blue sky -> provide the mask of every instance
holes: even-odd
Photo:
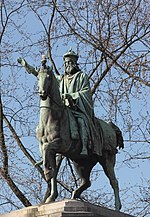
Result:
[[[150,151],[147,143],[135,143],[131,146],[129,141],[126,141],[124,150],[120,150],[118,154],[117,154],[116,173],[119,183],[121,191],[121,196],[123,199],[123,210],[127,210],[126,206],[130,206],[131,201],[135,194],[140,193],[140,186],[147,186],[147,182],[150,178],[150,176],[148,172],[150,167],[148,160],[136,160],[126,161],[129,157],[129,153],[132,153],[132,156],[139,151],[145,150],[148,154]],[[10,82],[15,82],[19,84],[17,93],[19,97],[22,96],[22,102],[24,106],[30,103],[30,99],[24,99],[24,91],[31,91],[31,95],[34,92],[37,85],[37,80],[32,75],[28,75],[23,68],[16,67],[12,70],[5,67],[2,72],[4,80],[10,85],[13,84]],[[134,128],[139,124],[138,120],[138,116],[141,115],[144,117],[148,116],[147,113],[150,107],[150,97],[149,90],[146,86],[147,91],[147,95],[145,97],[148,103],[145,106],[145,101],[139,100],[140,99],[131,98],[130,102],[134,119],[133,122],[135,124]],[[31,43],[35,41],[36,42],[38,38],[40,38],[42,28],[40,24],[32,13],[28,13],[25,22],[26,22],[24,26],[28,32],[28,35],[32,34],[31,39]],[[76,52],[77,50],[76,43],[68,42],[67,46],[63,45],[61,39],[59,42],[59,46],[56,53],[53,53],[54,58],[55,62],[61,73],[63,73],[63,60],[62,56],[71,46]],[[45,52],[45,48],[41,51],[39,47],[33,46],[35,47],[31,47],[31,54],[29,51],[26,57],[27,61],[32,65],[36,66],[40,65],[41,56],[40,56],[42,52]],[[92,183],[91,189],[97,189],[101,188],[105,191],[112,192],[111,188],[103,172],[100,170],[98,180]],[[29,150],[31,146],[36,147],[37,153],[35,157],[40,157],[40,153],[38,151],[38,142],[32,134],[30,137],[21,138],[25,146]],[[11,32],[11,35],[4,40],[11,40],[16,43],[19,41],[21,47],[24,43],[22,35],[17,32]],[[100,117],[108,119],[108,113],[102,107],[99,102],[96,102],[95,112],[99,118]],[[123,127],[124,125],[120,116],[117,122],[123,131],[124,139],[129,140],[129,135]],[[8,103],[10,97],[8,97],[4,104],[11,107],[15,110],[20,109],[16,100],[12,102]],[[35,131],[35,126],[38,121],[37,117],[38,113],[38,107],[37,112],[33,118],[34,122],[32,131]],[[17,63],[17,59],[21,54],[18,52],[13,52],[13,61]],[[86,56],[86,48],[81,51],[78,56]],[[38,105],[38,97],[35,93],[35,110]],[[140,50],[144,48],[140,45],[141,46],[137,45],[137,49]],[[136,135],[134,139],[140,139],[140,135]],[[18,74],[13,80],[12,75],[16,73]],[[143,92],[138,96],[144,99]],[[125,101],[123,104],[124,108],[128,105]],[[36,56],[32,57],[33,50],[36,54]],[[7,94],[7,89],[5,89],[4,98]],[[128,192],[124,193],[126,188],[129,187]],[[25,19],[21,16],[20,23]],[[21,81],[23,85],[26,89],[21,88]],[[144,124],[141,123],[140,126],[144,129]],[[105,91],[102,85],[102,89],[100,85],[101,91]],[[79,57],[79,63],[83,62]],[[44,17],[46,21],[48,15]],[[15,50],[15,46],[11,49]],[[51,51],[55,50],[55,46]],[[5,112],[9,112],[7,108]],[[97,169],[102,168],[96,166]],[[18,20],[18,17],[15,18]]]

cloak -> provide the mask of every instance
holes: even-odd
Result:
[[[79,117],[83,119],[85,124],[85,129],[87,132],[89,142],[88,147],[92,152],[100,156],[102,155],[102,149],[101,136],[98,129],[96,122],[95,123],[93,104],[89,79],[87,75],[87,74],[84,73],[80,71],[78,71],[78,72],[72,75],[57,75],[56,77],[59,83],[60,93],[63,98],[63,94],[67,93],[72,96],[73,99],[78,109],[76,110],[71,109],[72,112],[75,118]],[[67,98],[65,101],[65,105],[68,106],[69,104]]]

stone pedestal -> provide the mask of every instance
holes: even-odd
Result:
[[[50,203],[50,204],[41,205],[33,206],[21,209],[22,210],[13,211],[10,213],[0,215],[0,217],[133,217],[133,216],[120,212],[112,210],[102,207],[90,204],[85,202],[74,200],[62,200],[64,201]]]

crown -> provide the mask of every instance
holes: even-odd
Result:
[[[68,57],[75,60],[76,62],[78,60],[78,56],[72,49],[72,47],[68,52],[64,54],[63,59],[66,60],[64,59]]]

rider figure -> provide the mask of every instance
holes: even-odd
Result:
[[[79,129],[80,138],[82,143],[82,149],[81,154],[84,155],[88,155],[88,150],[92,149],[95,147],[95,153],[97,153],[97,151],[100,156],[101,154],[101,148],[98,149],[100,150],[96,150],[101,145],[97,145],[99,137],[94,121],[94,113],[93,104],[90,85],[89,80],[87,74],[83,73],[79,68],[77,61],[78,61],[78,56],[72,49],[63,56],[65,70],[64,75],[57,76],[57,78],[59,82],[60,88],[60,92],[66,106],[69,106],[77,122]],[[94,147],[91,146],[94,145]]]

